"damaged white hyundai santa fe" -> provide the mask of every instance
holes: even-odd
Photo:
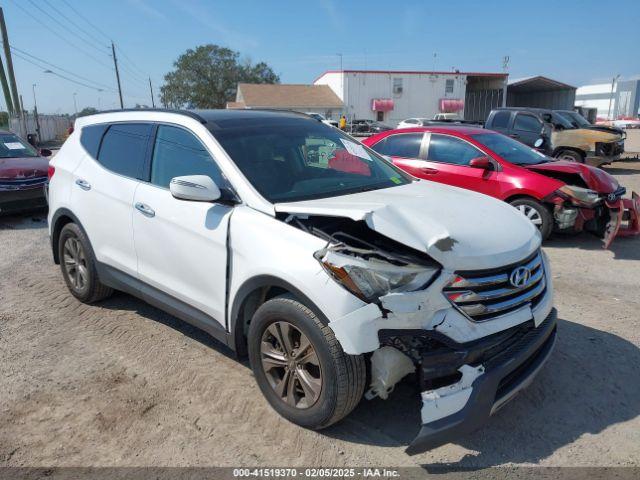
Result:
[[[364,396],[388,398],[397,382],[408,375],[422,392],[421,429],[407,450],[410,455],[438,446],[474,429],[531,382],[549,356],[556,337],[556,319],[549,266],[536,227],[509,205],[478,193],[413,178],[340,131],[303,114],[255,110],[189,111],[138,110],[104,113],[78,119],[74,131],[49,166],[49,227],[53,256],[72,295],[86,303],[106,299],[115,289],[128,292],[202,329],[249,359],[258,385],[271,406],[285,418],[306,428],[321,429],[347,416]]]

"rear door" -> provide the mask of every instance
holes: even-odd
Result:
[[[96,148],[88,148],[89,153],[73,173],[71,203],[74,207],[74,213],[79,219],[88,235],[98,261],[116,268],[132,276],[137,276],[137,260],[133,240],[132,216],[135,191],[140,183],[150,138],[152,126],[147,123],[117,123],[87,126],[83,128],[81,134],[81,142],[90,142]]]
[[[535,141],[541,137],[543,128],[543,123],[534,115],[530,113],[521,111],[516,113],[513,123],[513,129],[508,135],[531,147],[534,147]]]
[[[423,160],[425,149],[424,141],[425,135],[423,132],[414,132],[410,133],[399,133],[387,136],[370,148],[381,154],[392,158],[394,164],[413,175],[419,178],[428,178],[431,174],[438,173]]]
[[[188,175],[209,175],[223,191],[229,191],[228,185],[214,159],[200,140],[189,130],[173,125],[157,125],[155,133],[153,151],[148,169],[148,182],[141,183],[135,195],[133,214],[133,227],[140,280],[212,317],[220,324],[224,325],[227,269],[227,244],[228,224],[233,207],[228,204],[175,199],[169,191],[169,183],[173,177]]]
[[[508,135],[512,133],[511,131],[512,115],[515,112],[508,110],[496,110],[492,115],[487,123],[486,128]]]

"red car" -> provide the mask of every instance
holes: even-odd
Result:
[[[51,151],[44,149],[39,152],[26,142],[11,132],[0,131],[0,215],[12,213],[17,213],[44,208],[47,206],[44,190],[48,182],[48,161],[45,157],[51,155]]]
[[[618,184],[616,179],[600,169],[568,161],[556,161],[521,143],[499,133],[477,127],[457,126],[434,126],[387,131],[365,139],[363,143],[379,153],[391,158],[393,163],[417,177],[480,192],[507,202],[517,208],[537,226],[544,240],[554,231],[576,232],[586,230],[596,233],[604,239],[606,249],[616,235],[640,235],[640,199],[634,192],[631,199],[622,199],[627,190]]]

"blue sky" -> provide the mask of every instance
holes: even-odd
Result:
[[[376,1],[320,0],[312,1],[110,0],[1,0],[13,47],[63,68],[58,73],[89,84],[75,75],[104,86],[101,92],[68,81],[14,56],[15,69],[25,108],[33,108],[32,86],[35,82],[39,109],[43,113],[74,112],[74,96],[79,109],[90,106],[115,109],[117,100],[108,37],[119,46],[125,106],[151,102],[146,77],[151,76],[157,94],[165,73],[171,70],[173,62],[186,49],[210,42],[230,47],[254,61],[267,61],[286,83],[309,83],[324,70],[340,68],[338,53],[342,53],[344,68],[431,70],[435,66],[436,70],[501,71],[503,56],[510,56],[509,72],[512,78],[541,74],[576,86],[609,81],[614,74],[636,78],[640,73],[640,56],[637,51],[640,22],[639,0],[599,1],[401,1]],[[78,11],[95,26],[78,16],[71,7]]]

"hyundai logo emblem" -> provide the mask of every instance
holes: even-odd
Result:
[[[528,282],[531,276],[531,271],[527,268],[522,266],[513,270],[509,278],[511,285],[517,288],[521,288],[525,286]]]

